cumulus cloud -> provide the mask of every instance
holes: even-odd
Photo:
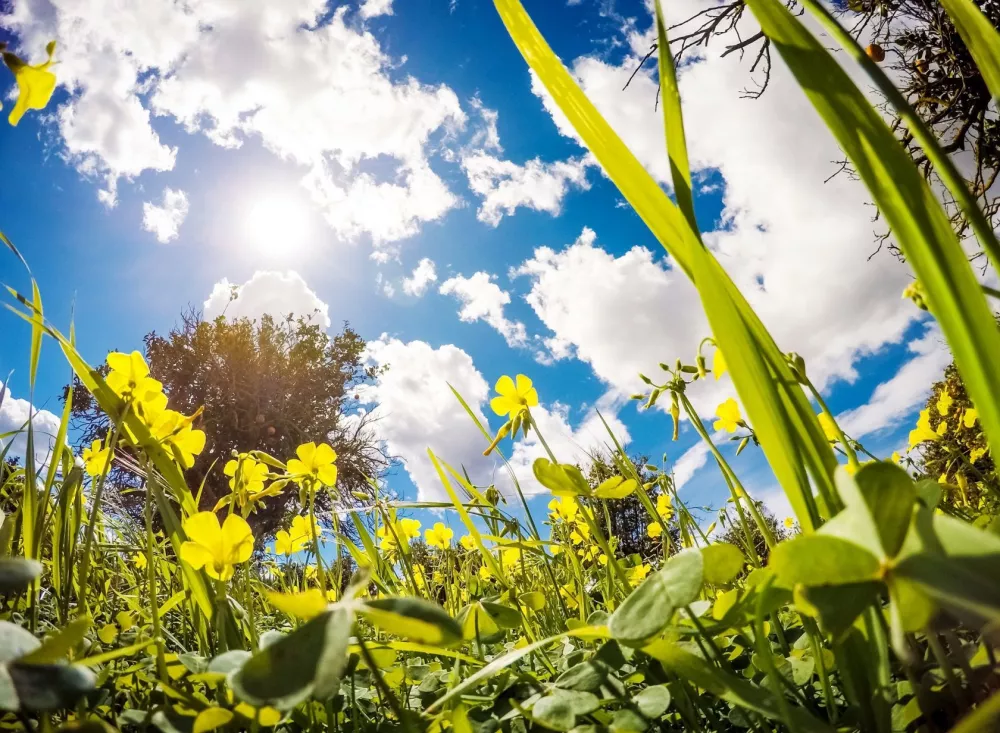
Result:
[[[836,419],[845,433],[856,439],[887,429],[895,427],[924,403],[929,395],[932,383],[940,379],[946,366],[951,362],[952,356],[937,325],[930,325],[922,336],[908,344],[908,349],[914,356],[902,364],[894,376],[876,387],[867,403],[838,415]]]
[[[189,202],[185,191],[168,188],[164,189],[161,206],[148,202],[143,202],[143,228],[147,231],[153,233],[159,242],[166,243],[177,238],[180,227],[188,214]]]
[[[258,271],[244,284],[235,284],[224,278],[215,284],[209,297],[204,301],[203,310],[205,319],[213,319],[224,314],[230,318],[243,318],[258,319],[266,313],[279,320],[290,314],[307,318],[312,317],[318,325],[327,329],[331,324],[328,307],[297,272],[290,270],[286,272]]]
[[[493,277],[488,273],[480,271],[469,277],[455,276],[443,282],[438,292],[445,295],[453,295],[461,302],[462,306],[459,311],[459,318],[464,322],[484,321],[498,331],[511,346],[525,345],[527,338],[524,323],[509,320],[504,314],[504,308],[511,300],[510,295],[493,282]]]
[[[0,435],[17,431],[23,431],[5,439],[0,439],[0,449],[9,446],[7,457],[24,459],[27,454],[27,437],[26,426],[30,418],[34,437],[36,466],[42,466],[46,464],[54,447],[60,424],[60,418],[52,412],[42,409],[33,409],[29,400],[14,398],[4,383],[0,381]]]
[[[673,465],[672,471],[675,487],[679,490],[691,480],[696,472],[706,465],[709,455],[709,447],[703,441],[699,441],[684,452]]]
[[[898,343],[919,313],[898,296],[909,281],[908,269],[889,256],[868,257],[874,249],[870,199],[862,184],[840,175],[825,183],[842,153],[780,59],[775,56],[769,89],[759,100],[743,99],[741,92],[748,83],[748,69],[733,57],[708,56],[682,67],[680,81],[692,165],[697,174],[719,176],[724,183],[722,216],[704,238],[783,348],[803,354],[814,380],[822,390],[837,380],[855,381],[857,361],[890,343]],[[615,258],[585,239],[559,251],[542,247],[517,270],[532,279],[528,300],[564,354],[570,351],[593,366],[599,377],[624,393],[638,390],[638,371],[655,370],[657,361],[692,360],[699,340],[709,334],[698,295],[680,271],[654,253],[637,248]],[[620,87],[635,67],[632,57],[616,64],[592,55],[574,60],[568,65],[587,94],[657,180],[667,183],[669,175],[661,117],[651,102],[657,93],[654,71],[642,69],[626,90]],[[533,79],[533,87],[561,133],[575,140],[567,121]],[[704,7],[702,2],[684,2],[675,15],[681,19]],[[649,48],[649,35],[632,34],[626,39],[634,49]]]
[[[393,14],[393,0],[364,0],[359,9],[359,13],[362,18],[368,19],[374,17]]]
[[[403,279],[402,286],[403,290],[406,294],[418,297],[424,294],[430,285],[437,280],[437,276],[434,262],[428,258],[422,258],[409,277]]]
[[[66,155],[82,173],[106,180],[100,199],[112,206],[118,178],[174,168],[177,151],[163,144],[151,124],[151,114],[170,117],[191,132],[201,132],[219,146],[234,147],[255,138],[271,153],[302,168],[304,182],[333,230],[347,239],[370,233],[377,247],[414,235],[421,223],[436,220],[459,202],[428,164],[428,143],[462,128],[466,119],[456,94],[445,85],[428,85],[402,71],[369,31],[347,23],[347,5],[330,12],[326,0],[221,0],[209,3],[179,3],[169,0],[122,4],[113,0],[14,0],[0,24],[15,33],[24,49],[40,49],[53,37],[59,42],[60,83],[71,95],[55,114]],[[359,13],[368,17],[392,11],[389,0],[366,0]],[[377,159],[388,163],[382,178],[358,170],[360,162]]]
[[[492,226],[497,226],[505,215],[512,216],[517,208],[523,207],[556,215],[560,213],[563,199],[571,188],[586,189],[590,187],[585,176],[590,163],[586,157],[551,163],[545,163],[537,158],[520,165],[508,160],[503,160],[484,152],[476,152],[463,157],[461,163],[468,179],[470,189],[483,200],[476,215],[479,220]]]

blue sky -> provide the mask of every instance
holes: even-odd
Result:
[[[564,460],[579,460],[604,438],[595,427],[597,406],[636,452],[667,459],[685,481],[682,495],[694,504],[720,506],[726,493],[687,424],[678,443],[669,443],[670,419],[659,409],[641,414],[625,397],[641,386],[636,375],[679,357],[692,362],[696,345],[708,332],[695,294],[537,88],[488,0],[397,0],[182,3],[165,0],[118,4],[110,23],[107,0],[14,0],[0,36],[32,60],[56,37],[60,85],[46,113],[29,113],[18,127],[0,126],[5,185],[0,190],[0,225],[30,261],[51,320],[65,328],[74,317],[80,349],[95,364],[110,350],[138,349],[146,331],[167,331],[188,304],[218,312],[212,290],[245,285],[233,313],[321,309],[334,326],[346,320],[370,342],[370,359],[391,369],[368,393],[381,406],[383,437],[403,461],[390,480],[403,496],[437,497],[423,450],[428,446],[487,483],[497,467],[480,456],[482,441],[446,389],[450,380],[488,416],[489,388],[501,374],[528,373],[540,392],[545,436]],[[759,101],[744,100],[740,92],[753,83],[746,61],[710,49],[683,66],[681,82],[699,191],[696,209],[707,240],[785,348],[800,352],[850,433],[883,454],[900,447],[931,382],[950,359],[938,335],[899,294],[911,276],[886,253],[869,261],[875,229],[863,187],[841,176],[825,184],[839,153],[776,57],[771,87]],[[651,68],[621,89],[649,41],[649,7],[639,0],[528,0],[525,6],[591,97],[651,173],[666,186],[666,160]],[[15,370],[0,421],[1,433],[26,409],[28,329],[12,315],[0,313],[0,378]],[[57,412],[68,366],[48,343],[34,396],[37,407]],[[784,507],[759,451],[750,448],[736,462],[747,486],[782,512]],[[691,396],[706,418],[733,390],[726,378],[692,387]],[[0,279],[24,290],[28,281],[14,258],[0,255]],[[514,463],[530,487],[530,462],[540,449],[531,441],[514,453]],[[670,10],[680,19],[706,6],[701,0],[684,0]]]

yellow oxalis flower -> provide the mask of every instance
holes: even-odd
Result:
[[[638,584],[647,577],[651,569],[649,564],[642,563],[632,568],[629,574],[629,579],[632,584]]]
[[[786,529],[790,529],[794,528],[795,520],[791,517],[787,517],[783,519],[783,524]]]
[[[651,538],[657,538],[661,536],[663,529],[661,524],[657,522],[652,522],[647,525],[647,536]]]
[[[561,496],[550,501],[548,508],[552,515],[557,519],[568,523],[574,521],[579,510],[579,506],[575,498],[571,496]]]
[[[194,457],[204,450],[206,442],[205,432],[192,428],[191,419],[171,410],[167,412],[163,421],[154,428],[154,436],[171,446],[185,470],[194,465]]]
[[[429,546],[439,548],[443,550],[448,548],[454,535],[453,531],[441,522],[436,522],[432,528],[425,531],[425,541]]]
[[[292,521],[290,529],[278,531],[275,537],[275,553],[282,555],[291,555],[304,549],[312,540],[313,536],[308,516],[295,516]],[[319,532],[317,527],[317,537]]]
[[[283,713],[276,709],[268,706],[260,708],[256,708],[247,703],[240,702],[235,708],[235,712],[252,721],[256,718],[259,725],[263,727],[275,727],[284,717]]]
[[[334,486],[337,478],[337,468],[335,464],[337,455],[331,446],[325,443],[318,445],[312,442],[299,446],[296,450],[297,459],[288,460],[287,467],[289,474],[293,475],[295,481],[299,484],[304,477],[311,477],[326,486]]]
[[[506,416],[512,419],[527,408],[538,406],[538,398],[537,391],[533,388],[531,379],[522,374],[518,374],[515,381],[509,376],[505,375],[500,377],[496,383],[495,390],[499,395],[491,400],[491,407],[497,415],[502,417]]]
[[[943,416],[947,416],[954,401],[954,400],[948,392],[942,391],[936,404],[939,415]]]
[[[720,379],[721,377],[728,369],[723,353],[720,349],[717,348],[715,354],[712,370],[716,381]]]
[[[901,457],[898,451],[894,451],[891,455],[890,459],[893,463],[898,464],[901,462]]]
[[[978,418],[978,411],[974,408],[971,407],[966,409],[963,418],[963,425],[967,428],[973,428]]]
[[[724,430],[728,432],[736,432],[742,419],[737,402],[733,398],[729,398],[717,407],[716,414],[719,419],[714,422],[713,428],[716,430]]]
[[[108,354],[107,361],[110,371],[106,378],[107,385],[121,398],[132,398],[143,401],[154,398],[153,396],[162,392],[162,384],[149,376],[149,368],[139,351],[134,351],[129,354],[115,352]],[[165,396],[163,402],[164,408],[166,401]]]
[[[401,529],[400,537],[408,539],[417,539],[420,535],[421,524],[419,520],[407,518],[404,518],[398,522]]]
[[[924,409],[920,413],[915,429],[910,431],[909,436],[909,450],[911,450],[921,443],[931,440],[939,440],[940,436],[930,427],[930,409]]]
[[[221,526],[216,514],[212,512],[200,512],[184,520],[183,528],[188,540],[181,545],[180,555],[181,559],[196,569],[204,568],[209,577],[224,581],[229,580],[234,572],[234,565],[248,561],[253,551],[254,538],[250,527],[245,520],[236,514],[229,515]]]
[[[9,123],[15,127],[28,109],[43,110],[51,99],[56,83],[56,77],[48,68],[54,64],[53,57],[57,42],[51,40],[46,47],[48,60],[39,65],[29,65],[16,55],[7,51],[2,54],[4,62],[14,75],[19,91],[18,98],[9,116]]]
[[[656,506],[656,510],[659,515],[666,520],[668,520],[673,516],[672,498],[667,494],[659,494],[657,497]]]
[[[84,467],[87,474],[94,477],[102,475],[109,458],[110,450],[110,446],[102,448],[102,442],[99,440],[94,440],[90,447],[84,449],[81,457],[84,463]]]
[[[461,546],[467,551],[471,551],[476,549],[475,539],[469,534],[462,536],[459,541]]]
[[[131,559],[133,564],[137,569],[141,571],[146,569],[148,563],[146,555],[140,552],[132,555]]]
[[[241,488],[249,494],[255,494],[263,491],[265,481],[269,472],[268,466],[262,462],[258,462],[244,454],[238,459],[232,459],[224,465],[224,475],[231,477],[228,486],[234,491],[237,487],[237,476]]]
[[[839,439],[838,429],[836,424],[832,417],[827,412],[822,412],[817,415],[821,427],[825,436],[829,442],[837,442]]]
[[[987,451],[987,448],[976,448],[971,451],[970,456],[970,462],[974,463],[984,456]]]

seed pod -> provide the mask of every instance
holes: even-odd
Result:
[[[680,411],[678,399],[675,393],[671,393],[671,399],[672,397],[670,412],[673,422],[672,440],[674,441],[678,440],[679,434],[679,423]]]
[[[736,454],[738,456],[744,450],[747,445],[749,441],[749,436],[743,438],[740,443],[737,449]]]
[[[872,43],[866,47],[866,53],[875,63],[881,63],[885,58],[885,51],[878,43]]]

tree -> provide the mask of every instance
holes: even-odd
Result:
[[[734,517],[735,511],[731,514],[727,510],[724,515],[723,525],[725,529],[718,541],[732,544],[746,552],[747,546],[746,536],[742,525],[738,517]],[[761,561],[762,565],[766,565],[769,557],[769,549],[764,537],[757,525],[747,511],[747,523],[753,547]],[[763,503],[759,501],[755,503],[770,533],[777,543],[789,537],[789,533]]]
[[[375,435],[369,413],[360,410],[359,389],[378,374],[363,363],[364,340],[345,323],[342,330],[331,337],[309,318],[276,319],[266,315],[259,320],[219,318],[206,322],[197,311],[188,311],[181,316],[181,324],[163,337],[153,331],[145,337],[145,354],[152,376],[162,382],[172,408],[189,415],[204,407],[196,426],[206,433],[206,449],[185,476],[195,493],[201,486],[201,509],[210,509],[230,491],[222,469],[234,451],[262,450],[284,461],[294,456],[297,445],[308,442],[329,442],[338,454],[337,500],[348,505],[371,492],[368,481],[383,474],[391,462]],[[105,437],[110,423],[89,392],[78,384],[73,393],[73,424],[83,445]],[[293,489],[289,488],[248,518],[259,540],[272,534],[285,514]],[[110,478],[121,509],[137,518],[142,508],[138,493],[128,490],[138,485],[138,477],[118,467]],[[331,498],[323,493],[318,498],[320,508],[330,509]]]
[[[848,27],[853,36],[866,45],[870,58],[882,64],[913,108],[938,139],[946,153],[954,155],[970,189],[994,229],[1000,224],[1000,193],[994,185],[1000,173],[1000,125],[984,77],[944,8],[937,0],[841,0],[832,7],[840,22]],[[753,99],[764,94],[770,80],[771,62],[770,40],[761,32],[740,34],[747,9],[744,0],[734,0],[706,8],[670,27],[670,39],[678,65],[685,54],[718,39],[722,44],[721,57],[733,54],[750,59],[749,72],[753,86],[744,95]],[[938,182],[927,158],[897,114],[886,105],[886,112],[893,130],[912,158],[928,179]],[[995,26],[1000,25],[1000,0],[971,0]],[[959,236],[965,234],[970,224],[951,198],[946,195],[945,203]],[[834,173],[852,172],[847,161],[840,161]],[[639,66],[654,56],[657,47],[655,43]],[[900,257],[900,252],[891,242],[888,249]]]
[[[650,537],[646,530],[652,519],[636,493],[623,499],[605,502],[610,528],[603,512],[597,511],[597,522],[606,536],[616,538],[618,554],[625,556],[637,554],[645,560],[662,558],[662,539]],[[623,475],[610,453],[596,452],[592,457],[592,463],[586,475],[588,483],[595,488],[607,479]],[[644,484],[653,484],[648,491],[654,505],[662,490],[655,473],[647,467],[647,458],[636,456],[628,459]],[[676,549],[679,545],[679,531],[675,522],[668,520],[671,547]]]

